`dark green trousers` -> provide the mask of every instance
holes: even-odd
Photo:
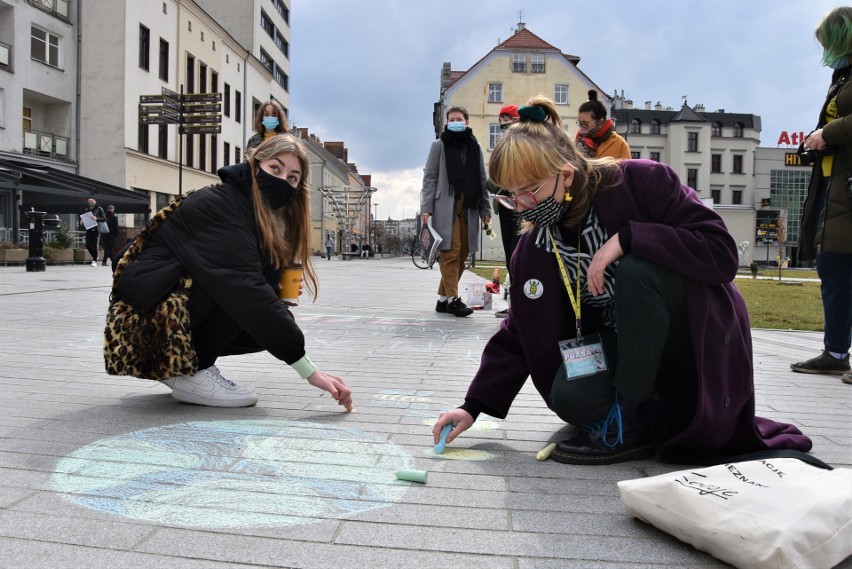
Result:
[[[567,380],[564,368],[560,366],[552,386],[550,406],[564,421],[577,425],[582,425],[598,419],[607,413],[612,403],[615,389],[619,392],[621,401],[630,405],[640,405],[648,401],[660,390],[680,392],[687,385],[670,385],[682,378],[684,383],[695,375],[695,363],[683,275],[651,262],[628,255],[621,259],[616,271],[615,290],[616,329],[584,330],[584,334],[597,333],[601,334],[609,368],[608,372],[575,380]]]

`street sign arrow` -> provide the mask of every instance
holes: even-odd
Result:
[[[196,125],[186,126],[182,127],[182,134],[213,134],[221,132],[221,125]]]
[[[213,93],[202,93],[184,94],[183,103],[193,102],[216,102],[222,100],[222,94],[218,92]]]

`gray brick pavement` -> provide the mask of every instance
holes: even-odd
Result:
[[[655,567],[725,567],[721,562],[623,514],[615,482],[679,469],[651,460],[592,469],[534,460],[535,451],[568,432],[529,386],[524,388],[506,421],[485,417],[440,457],[432,455],[430,424],[440,411],[460,404],[485,342],[501,322],[488,311],[462,320],[433,312],[438,270],[416,270],[407,258],[317,262],[321,295],[316,303],[305,302],[294,311],[307,336],[309,354],[324,370],[343,375],[354,389],[356,411],[348,415],[268,354],[223,358],[219,363],[225,376],[257,389],[261,403],[250,409],[215,409],[179,404],[158,383],[105,375],[101,355],[102,329],[110,283],[108,268],[83,266],[48,267],[44,273],[27,273],[23,267],[0,268],[0,404],[0,567],[146,567],[195,568],[254,567],[347,568],[456,566],[519,569]],[[820,333],[753,330],[758,414],[796,423],[814,440],[813,454],[836,466],[852,467],[852,389],[834,377],[790,373],[788,365],[820,350]],[[395,481],[392,470],[400,465],[429,471],[427,485]],[[463,283],[481,280],[468,273]],[[852,569],[852,558],[840,565]]]

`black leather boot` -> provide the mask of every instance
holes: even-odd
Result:
[[[635,406],[620,403],[617,393],[615,399],[607,415],[590,424],[584,426],[580,434],[572,438],[558,443],[550,456],[555,460],[562,463],[584,465],[602,465],[654,457],[654,444],[647,415],[646,405]]]

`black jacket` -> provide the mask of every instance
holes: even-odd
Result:
[[[138,310],[153,306],[168,293],[184,273],[193,277],[192,290],[199,286],[248,333],[271,354],[291,365],[305,355],[304,338],[291,313],[280,301],[276,292],[282,271],[271,266],[260,249],[250,195],[251,178],[248,163],[221,168],[218,173],[224,183],[203,188],[186,196],[182,203],[155,232],[136,260],[122,272],[117,285],[117,296]]]

